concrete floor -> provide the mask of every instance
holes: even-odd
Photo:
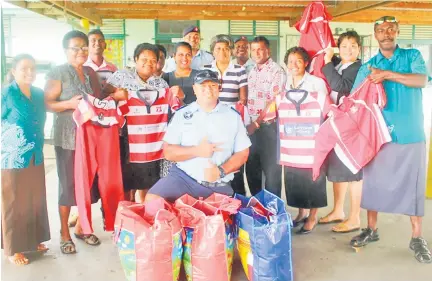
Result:
[[[381,237],[381,241],[370,245],[357,254],[347,245],[353,234],[333,234],[330,230],[332,226],[318,226],[313,233],[305,236],[293,235],[293,257],[294,281],[415,281],[432,280],[432,265],[419,264],[414,258],[408,247],[410,236],[410,223],[408,217],[382,214],[379,218],[379,229]],[[110,233],[104,233],[102,229],[102,221],[98,203],[93,206],[94,222],[95,231],[102,241],[101,245],[97,247],[89,246],[80,241],[76,241],[78,253],[74,255],[62,255],[59,248],[59,220],[57,210],[57,187],[58,183],[52,146],[47,146],[46,153],[46,170],[48,205],[50,219],[52,240],[47,243],[50,248],[49,252],[43,256],[33,256],[29,266],[18,267],[11,264],[2,258],[1,280],[8,281],[73,281],[77,280],[114,281],[125,280],[116,249],[112,243]],[[427,200],[426,205],[426,215],[424,219],[424,236],[432,245],[432,200]],[[237,259],[234,265],[232,281],[247,281],[246,277]],[[332,206],[332,188],[328,189],[329,206]],[[331,208],[327,207],[320,210],[319,216],[324,216]],[[365,219],[364,212],[361,219]]]

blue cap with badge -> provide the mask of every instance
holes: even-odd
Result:
[[[214,82],[219,84],[220,81],[217,73],[213,71],[208,69],[206,69],[198,71],[194,79],[194,84],[201,84],[204,82],[209,81]]]
[[[188,26],[190,27],[186,27],[183,31],[183,37],[192,32],[195,32],[200,33],[200,31],[198,27],[196,26]]]

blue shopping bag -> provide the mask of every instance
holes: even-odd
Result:
[[[247,276],[249,281],[289,281],[293,280],[291,249],[291,233],[292,223],[291,218],[285,208],[285,204],[282,199],[267,191],[264,190],[253,197],[247,197],[236,194],[234,197],[242,202],[242,206],[235,218],[235,224],[237,236],[237,247],[243,268]]]

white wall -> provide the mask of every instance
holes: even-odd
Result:
[[[141,43],[154,43],[155,33],[155,27],[154,20],[131,19],[125,21],[126,39],[125,38],[126,50],[126,65],[133,65],[133,56],[134,50],[137,45]]]
[[[200,22],[201,38],[202,38],[201,43],[201,48],[205,50],[210,51],[210,43],[213,36],[220,34],[228,34],[229,32],[229,21],[225,20],[201,20]]]

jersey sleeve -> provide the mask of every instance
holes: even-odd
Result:
[[[314,163],[312,169],[313,180],[315,181],[320,175],[321,167],[326,159],[329,152],[335,147],[337,139],[336,135],[330,123],[330,118],[321,125],[318,131],[315,136]]]
[[[240,116],[237,116],[237,133],[234,142],[234,153],[236,153],[244,150],[250,147],[251,146],[251,142],[247,134],[247,132],[244,124]]]
[[[73,119],[78,127],[82,125],[88,121],[95,116],[95,113],[92,107],[89,105],[88,98],[93,98],[90,96],[85,96],[85,98],[81,99],[76,109],[74,110],[73,115]]]
[[[174,145],[180,145],[181,143],[182,122],[182,118],[183,118],[182,114],[176,113],[172,118],[169,124],[163,139],[166,143]]]

